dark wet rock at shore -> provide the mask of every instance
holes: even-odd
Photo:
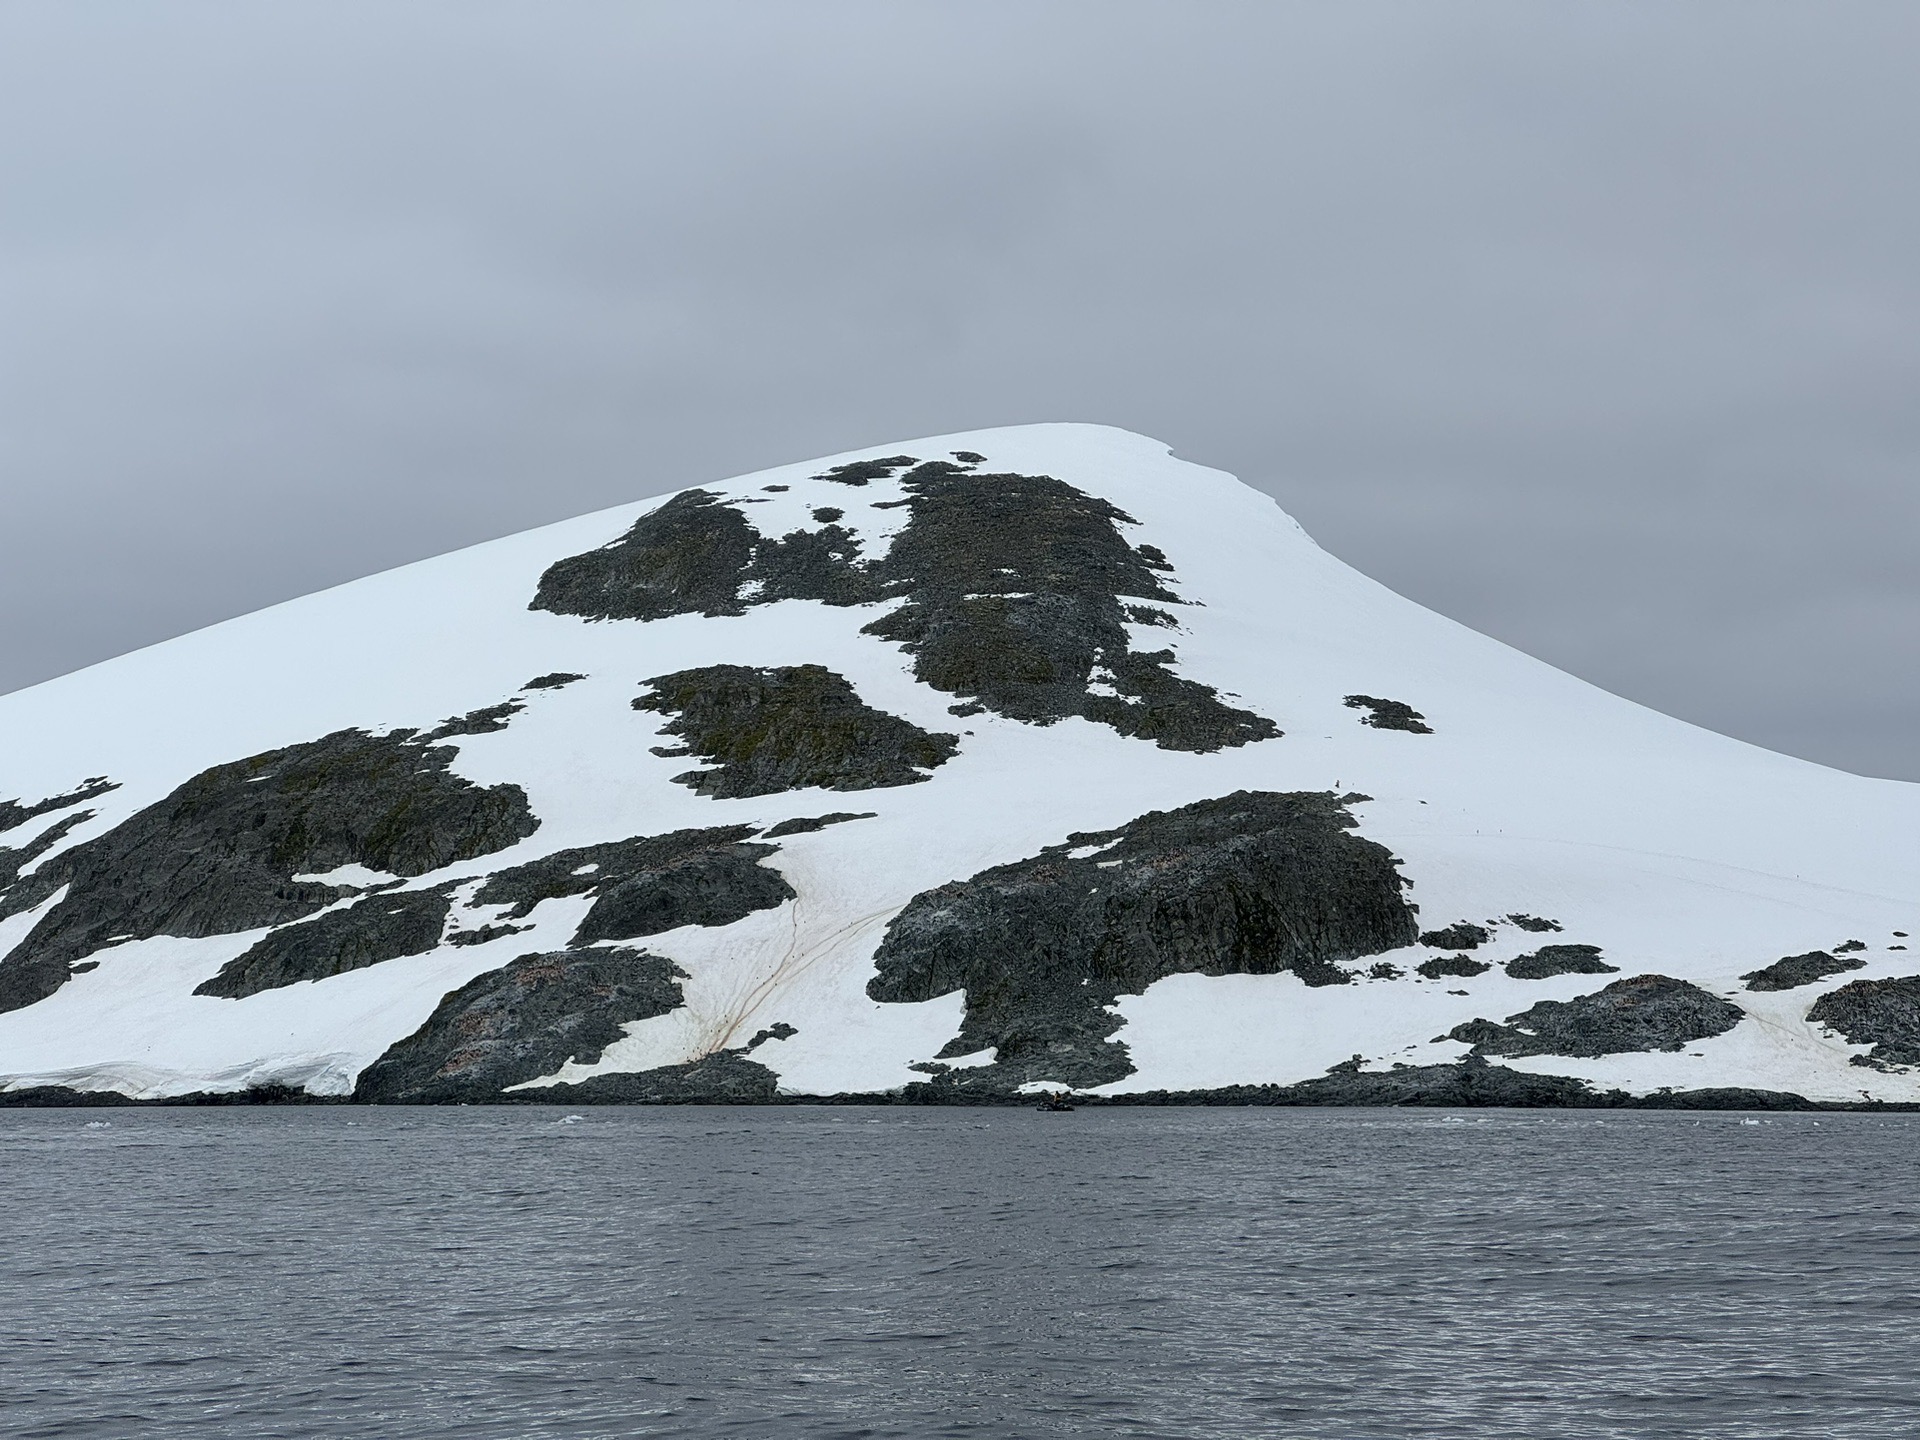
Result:
[[[1433,734],[1425,716],[1406,703],[1395,700],[1356,694],[1343,697],[1347,708],[1366,709],[1369,713],[1361,717],[1361,723],[1376,729],[1395,730],[1419,734]]]
[[[718,664],[648,679],[649,694],[632,701],[634,709],[671,715],[662,732],[679,737],[684,745],[656,753],[697,756],[713,766],[673,777],[711,798],[743,798],[808,787],[845,791],[919,783],[957,751],[958,736],[926,732],[910,722],[866,705],[846,679],[819,665],[765,668]]]
[[[458,717],[451,717],[418,739],[423,743],[432,743],[456,737],[498,732],[506,729],[511,718],[525,708],[525,701],[509,700],[497,704],[480,708]]]
[[[1480,1018],[1456,1027],[1447,1037],[1472,1046],[1477,1055],[1512,1057],[1541,1055],[1587,1058],[1616,1054],[1680,1050],[1685,1044],[1726,1033],[1745,1017],[1740,1007],[1685,981],[1658,975],[1643,975],[1615,982],[1600,991],[1568,1001],[1543,1001],[1509,1018],[1504,1026]]]
[[[442,886],[427,890],[374,893],[349,906],[273,930],[195,989],[193,994],[236,999],[301,982],[317,981],[401,957],[426,953],[438,947],[451,904],[451,886]]]
[[[1814,951],[1786,957],[1741,977],[1750,992],[1775,992],[1802,987],[1836,974],[1864,968],[1866,962],[1853,958],[1844,958],[1822,951]]]
[[[1873,1046],[1867,1054],[1854,1057],[1853,1063],[1883,1069],[1920,1065],[1920,975],[1853,981],[1820,997],[1808,1012],[1808,1021],[1823,1024],[1851,1044]]]
[[[166,934],[191,938],[233,933],[304,918],[352,891],[305,877],[350,864],[408,877],[506,848],[538,828],[523,791],[514,784],[480,787],[449,771],[455,748],[420,744],[403,733],[381,736],[345,729],[322,738],[209,768],[106,833],[50,857],[29,878],[44,895],[65,884],[69,890],[0,965],[0,1012],[20,1008],[55,993],[77,962],[107,943]]]
[[[755,827],[742,825],[684,830],[569,849],[494,873],[473,896],[474,906],[507,905],[506,920],[524,919],[542,901],[566,896],[593,895],[595,899],[570,943],[583,946],[599,940],[640,938],[687,925],[725,926],[757,910],[774,908],[796,896],[781,874],[758,863],[779,847],[751,840]]]
[[[1570,974],[1595,974],[1618,973],[1619,967],[1605,963],[1599,947],[1583,944],[1546,945],[1534,952],[1516,957],[1504,966],[1507,975],[1524,980],[1542,980]]]
[[[373,1103],[455,1103],[499,1100],[505,1088],[554,1073],[571,1060],[586,1065],[598,1060],[605,1047],[622,1037],[627,1023],[664,1014],[683,1003],[679,982],[685,976],[669,961],[644,952],[622,948],[597,948],[522,955],[503,967],[475,978],[446,996],[417,1031],[394,1045],[358,1076],[353,1099]]]
[[[1241,792],[1171,810],[1150,812],[1112,831],[1074,835],[1034,856],[917,895],[892,922],[877,952],[868,995],[883,1002],[913,1003],[964,990],[967,1005],[960,1035],[941,1050],[941,1060],[996,1048],[996,1064],[954,1072],[939,1082],[969,1088],[1011,1088],[1030,1080],[1055,1080],[1082,1087],[1119,1079],[1133,1069],[1124,1046],[1109,1039],[1122,1023],[1107,1007],[1171,974],[1294,973],[1311,986],[1351,982],[1339,963],[1412,944],[1418,928],[1391,853],[1357,834],[1342,800],[1328,793]]]
[[[746,1057],[744,1050],[724,1050],[684,1064],[635,1073],[597,1075],[580,1082],[515,1092],[502,1098],[521,1103],[556,1104],[582,1104],[769,1103],[778,1100],[778,1077],[771,1069]]]

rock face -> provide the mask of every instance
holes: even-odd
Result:
[[[780,874],[759,864],[779,847],[750,841],[751,825],[680,831],[558,851],[541,859],[494,873],[474,894],[476,906],[507,906],[506,920],[524,919],[545,899],[592,894],[596,899],[570,942],[574,945],[655,935],[686,925],[723,926],[795,898],[795,892]]]
[[[11,893],[3,908],[14,914],[66,885],[67,893],[0,964],[0,1012],[32,1004],[64,985],[73,964],[111,940],[168,935],[202,937],[285,923],[321,909],[348,891],[319,881],[296,879],[351,864],[408,877],[504,848],[533,833],[538,824],[519,785],[477,786],[448,770],[455,750],[347,729],[317,740],[207,769],[104,835],[58,853],[35,871],[27,905]]]
[[[883,1002],[916,1002],[964,990],[967,1010],[960,1034],[939,1053],[942,1060],[994,1049],[997,1063],[942,1077],[955,1086],[993,1089],[1046,1079],[1084,1087],[1119,1079],[1132,1069],[1124,1046],[1108,1040],[1121,1024],[1107,1006],[1172,974],[1294,973],[1311,986],[1349,983],[1340,963],[1412,943],[1418,930],[1391,853],[1357,835],[1345,802],[1330,793],[1240,793],[1142,817],[1115,831],[1073,835],[1029,860],[998,867],[918,896],[891,923],[876,955],[868,995]]]
[[[1344,703],[1348,708],[1364,709],[1368,712],[1362,719],[1362,723],[1373,728],[1431,735],[1432,729],[1426,722],[1426,717],[1406,703],[1395,700],[1356,694],[1344,697]]]
[[[303,981],[316,981],[400,957],[428,953],[439,946],[452,902],[448,887],[370,896],[343,909],[275,929],[195,990],[195,994],[237,999]]]
[[[1782,958],[1768,966],[1742,976],[1748,990],[1758,992],[1782,991],[1806,986],[1832,975],[1864,968],[1865,962],[1852,958],[1843,958],[1821,950]]]
[[[652,692],[632,702],[634,708],[674,716],[662,729],[683,739],[685,745],[656,753],[698,756],[713,767],[673,777],[704,795],[727,800],[809,787],[848,791],[919,783],[957,752],[958,736],[924,731],[905,720],[867,706],[844,678],[816,664],[768,669],[720,665],[659,676],[647,682]]]
[[[593,1063],[629,1022],[664,1014],[680,1005],[682,971],[658,956],[622,947],[524,955],[448,994],[418,1031],[395,1044],[360,1075],[353,1098],[374,1103],[436,1104],[495,1100],[509,1087],[556,1072],[567,1062]]]
[[[1505,966],[1506,973],[1514,978],[1526,980],[1542,980],[1569,974],[1589,974],[1618,973],[1618,967],[1605,963],[1598,947],[1581,944],[1544,946],[1532,953],[1516,957]]]
[[[1739,1007],[1684,981],[1657,975],[1645,975],[1615,982],[1599,991],[1567,1002],[1543,1001],[1508,1019],[1504,1027],[1479,1019],[1454,1028],[1450,1038],[1474,1045],[1474,1054],[1485,1056],[1552,1055],[1574,1057],[1593,1057],[1647,1051],[1676,1051],[1688,1043],[1726,1033],[1745,1017]]]
[[[1853,1057],[1853,1063],[1882,1069],[1920,1065],[1920,975],[1851,982],[1821,997],[1809,1010],[1808,1020],[1829,1027],[1851,1044],[1873,1046],[1866,1055]]]
[[[74,806],[117,789],[117,785],[103,776],[90,778],[75,789],[28,804],[18,800],[0,801],[0,833],[16,828],[30,819]]]

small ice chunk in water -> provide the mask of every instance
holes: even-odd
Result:
[[[578,1123],[584,1120],[584,1116],[577,1114],[570,1114],[559,1119],[556,1123],[567,1125]]]
[[[101,1120],[91,1121],[86,1123],[85,1128],[91,1130],[103,1130],[111,1127],[111,1122]]]

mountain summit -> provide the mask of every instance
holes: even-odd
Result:
[[[965,1103],[1051,1090],[1338,1103],[1757,1104],[1920,1100],[1920,969],[1905,948],[1920,923],[1920,786],[1859,778],[1762,751],[1632,705],[1409,603],[1323,553],[1268,498],[1142,437],[1097,426],[1042,425],[918,440],[679,492],[471,548],[266,609],[0,700],[0,839],[0,1103],[264,1093],[408,1103],[645,1101],[869,1095]]]

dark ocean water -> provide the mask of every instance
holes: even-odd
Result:
[[[1181,1110],[596,1109],[476,1110],[0,1111],[0,1433],[22,1437],[1247,1436],[1322,1437],[1912,1437],[1920,1434],[1920,1116]]]

